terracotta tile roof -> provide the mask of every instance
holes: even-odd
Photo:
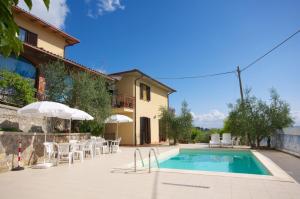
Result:
[[[27,47],[38,51],[46,54],[53,57],[61,60],[65,62],[66,63],[81,69],[92,73],[98,75],[99,75],[109,80],[114,81],[116,80],[114,78],[109,76],[105,74],[95,70],[83,65],[78,63],[74,61],[63,57],[59,55],[53,53],[42,48],[37,47],[26,43],[23,43],[24,47]]]
[[[133,69],[131,70],[125,71],[109,74],[109,76],[113,77],[119,75],[131,73],[137,73],[141,74],[141,76],[145,77],[155,82],[165,88],[171,91],[171,93],[176,92],[176,90],[159,81],[146,74],[141,71],[137,69]],[[116,77],[115,79],[117,79]]]

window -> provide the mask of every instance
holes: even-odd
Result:
[[[21,41],[25,42],[26,35],[26,31],[24,29],[20,28],[19,30],[19,34],[18,37]]]
[[[18,38],[22,41],[34,46],[37,46],[37,38],[38,38],[37,34],[31,32],[25,29],[21,28],[20,27],[19,32]]]
[[[0,57],[0,70],[3,69],[13,72],[17,73],[26,78],[32,79],[34,84],[34,82],[36,78],[36,68],[27,60],[22,57],[8,56],[10,57],[3,57],[1,54]]]
[[[149,101],[151,100],[151,96],[150,95],[151,91],[150,87],[142,83],[140,85],[140,99],[142,100]]]

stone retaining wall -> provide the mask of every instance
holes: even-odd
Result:
[[[6,171],[17,165],[18,146],[18,142],[21,141],[22,147],[21,164],[24,166],[28,166],[36,163],[37,161],[42,159],[44,151],[43,144],[45,140],[45,133],[35,133],[13,132],[8,132],[0,131],[0,171]],[[70,139],[83,140],[91,138],[89,133],[71,133],[69,137],[69,134],[63,133],[47,133],[47,141],[51,142],[55,142],[59,143],[66,142]]]
[[[56,118],[46,118],[48,119],[29,117],[31,118],[25,117],[21,117],[17,115],[17,111],[19,108],[2,104],[0,104],[0,128],[6,129],[7,128],[19,129],[24,132],[68,132],[68,130],[70,126],[69,120],[67,120]]]

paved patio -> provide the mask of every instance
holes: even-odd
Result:
[[[111,172],[113,168],[120,168],[122,165],[133,162],[133,154],[134,148],[126,147],[121,147],[122,152],[117,154],[104,155],[91,160],[87,160],[82,163],[76,163],[72,166],[64,165],[45,170],[38,170],[28,169],[18,172],[9,172],[0,174],[0,199],[16,198],[29,199],[68,198],[77,199],[87,198],[92,199],[107,198],[112,199],[117,198],[144,199],[166,199],[170,198],[175,199],[201,198],[244,199],[299,199],[300,193],[300,185],[296,183],[234,177],[227,177],[207,175],[170,173],[164,172],[153,172],[150,174],[145,171],[134,173],[133,172],[125,173],[124,170],[114,170],[117,172]],[[146,158],[149,148],[141,148],[144,157]],[[171,147],[159,147],[160,152],[169,150]]]
[[[298,158],[292,155],[285,153],[273,150],[261,150],[260,152],[269,158],[284,170],[291,176],[300,183],[300,158]]]

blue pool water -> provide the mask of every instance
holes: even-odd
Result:
[[[271,175],[270,173],[264,166],[250,151],[244,150],[209,150],[185,149],[181,149],[178,155],[172,157],[164,161],[160,162],[160,168],[176,169],[193,170],[199,170],[219,172],[242,173],[250,174],[267,175]]]

